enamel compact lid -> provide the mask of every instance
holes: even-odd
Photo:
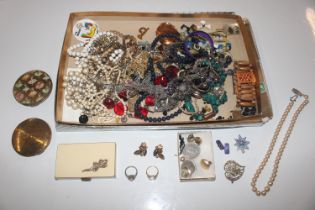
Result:
[[[43,71],[39,70],[33,70],[25,73],[18,78],[14,85],[13,90],[13,94],[17,102],[23,105],[32,107],[38,105],[48,98],[52,90],[52,83],[51,79],[49,75]]]

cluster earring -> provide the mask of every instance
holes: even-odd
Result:
[[[153,151],[153,155],[154,157],[159,158],[163,160],[165,159],[165,156],[163,154],[163,146],[164,145],[160,144],[156,146],[155,145],[155,150]],[[146,143],[144,142],[142,142],[139,147],[139,149],[134,152],[134,155],[145,156],[146,156],[148,147]]]
[[[193,143],[193,142],[197,144],[198,145],[200,145],[202,143],[202,139],[200,137],[196,137],[192,134],[189,134],[187,138],[187,140],[189,143]]]
[[[146,156],[147,152],[147,148],[148,148],[147,144],[144,142],[142,142],[139,147],[139,149],[134,152],[135,155]]]
[[[163,145],[160,144],[156,146],[154,152],[153,151],[153,156],[156,156],[154,157],[159,158],[163,160],[165,159],[164,155],[162,154],[163,152]]]

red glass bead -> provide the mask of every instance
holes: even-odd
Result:
[[[108,109],[110,109],[114,108],[115,104],[113,99],[109,98],[105,98],[103,101],[103,105]]]
[[[145,99],[145,104],[148,106],[153,106],[155,104],[155,100],[154,96],[149,95],[149,97],[148,95]]]
[[[141,114],[142,115],[146,117],[148,114],[148,110],[146,108],[140,107],[139,110]]]
[[[159,76],[155,78],[154,83],[154,85],[163,85],[161,86],[166,87],[168,83],[168,81],[167,77],[163,75],[164,76]]]
[[[169,79],[173,79],[173,78],[177,77],[177,72],[178,74],[179,70],[176,66],[172,65],[171,65],[167,67],[166,70],[166,75]]]
[[[129,100],[127,98],[127,94],[126,90],[124,90],[120,92],[119,91],[118,96],[125,101]]]
[[[157,76],[159,77],[156,77],[154,81],[154,85],[161,85],[161,80],[162,76]]]
[[[138,107],[138,109],[141,115],[145,117],[148,115],[148,110],[146,108],[142,107]],[[136,118],[140,118],[140,116],[135,115]]]
[[[166,76],[162,76],[160,81],[162,82],[160,82],[163,87],[166,87],[168,83],[168,80]]]
[[[115,104],[114,109],[115,114],[120,115],[118,116],[122,116],[124,114],[125,108],[122,102],[117,102],[119,103]]]

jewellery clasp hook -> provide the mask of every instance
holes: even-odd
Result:
[[[294,101],[295,102],[299,96],[297,95],[293,95],[295,96],[290,97],[290,101]]]
[[[305,97],[303,98],[308,99],[308,96],[304,94],[300,91],[295,88],[293,88],[292,91],[295,95],[290,98],[291,101],[296,101],[299,96],[301,97]]]
[[[292,88],[292,91],[295,95],[290,98],[291,101],[296,101],[299,96],[303,96],[303,95],[300,91],[295,88]]]

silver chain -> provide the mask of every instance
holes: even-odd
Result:
[[[252,191],[256,193],[257,196],[263,195],[264,196],[269,192],[271,187],[272,187],[278,172],[279,165],[281,158],[293,129],[299,115],[303,109],[309,102],[308,96],[293,88],[292,90],[295,95],[290,98],[290,101],[285,110],[280,120],[274,133],[273,137],[266,154],[263,160],[260,164],[253,177],[251,183]],[[263,190],[258,190],[256,186],[256,182],[267,163],[270,157],[284,123],[286,120],[294,104],[299,97],[304,97],[304,101],[299,105],[292,117],[291,121],[287,130],[275,159],[273,166],[272,173],[266,185]]]

